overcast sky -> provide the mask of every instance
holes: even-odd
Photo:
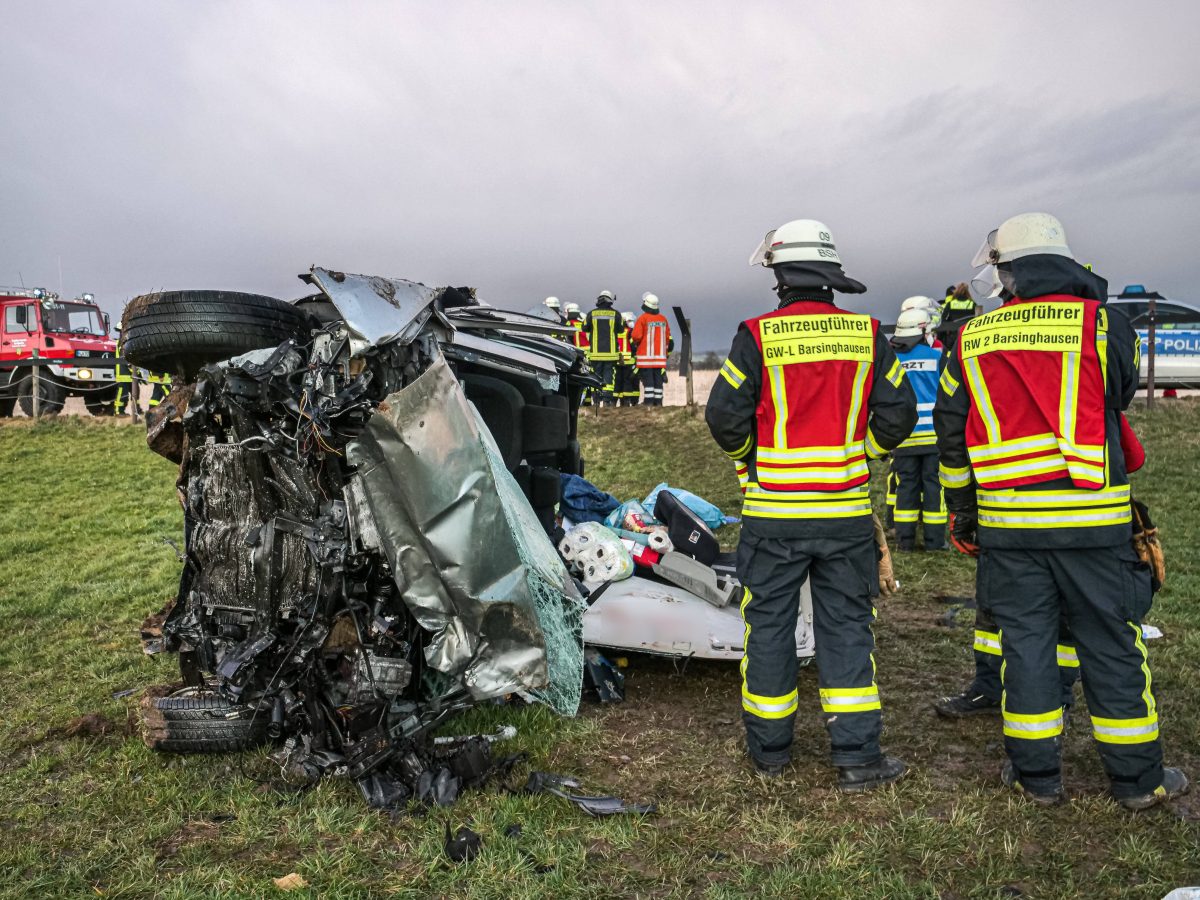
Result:
[[[970,274],[968,263],[987,231],[1015,212],[1045,209],[1063,219],[1072,248],[1116,286],[1137,280],[1192,301],[1200,216],[1200,3],[1055,2],[621,3],[562,3],[148,2],[67,3],[5,1],[0,73],[0,284],[47,285],[71,295],[89,289],[114,313],[137,293],[160,288],[221,287],[295,298],[303,289],[294,276],[311,265],[475,287],[490,302],[524,310],[550,293],[588,305],[600,289],[612,289],[627,309],[648,289],[690,311],[701,348],[725,348],[738,320],[772,308],[771,275],[746,261],[765,231],[792,218],[815,217],[830,225],[846,268],[871,289],[845,305],[889,317],[907,294],[934,294]]]

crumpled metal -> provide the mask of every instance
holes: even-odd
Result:
[[[456,677],[477,701],[512,692],[536,691],[548,685],[545,639],[538,621],[530,574],[506,517],[505,502],[484,445],[490,439],[444,359],[440,359],[410,385],[386,398],[360,436],[347,445],[347,460],[357,468],[356,485],[345,494],[356,533],[371,536],[388,559],[403,599],[421,626],[434,634],[425,655],[432,668]],[[552,573],[566,590],[571,582],[560,562],[561,573]],[[556,558],[545,535],[525,535],[525,540],[540,538],[550,548],[544,559]]]

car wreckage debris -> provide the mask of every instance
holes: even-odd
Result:
[[[591,817],[603,817],[621,814],[647,815],[657,813],[657,803],[630,803],[612,795],[596,796],[575,793],[573,789],[581,788],[580,782],[574,777],[536,771],[531,773],[525,786],[519,793],[529,795],[547,793],[569,801]]]
[[[144,650],[178,654],[184,687],[171,693],[147,692],[141,703],[145,741],[157,750],[218,753],[272,742],[271,757],[288,776],[313,780],[332,775],[352,779],[369,805],[385,809],[453,803],[460,792],[507,774],[520,756],[494,757],[492,743],[511,732],[446,739],[433,737],[455,713],[483,701],[509,696],[544,702],[566,715],[575,713],[583,680],[582,595],[550,541],[561,475],[581,469],[574,421],[581,394],[595,382],[578,351],[554,339],[543,322],[487,308],[468,291],[315,269],[303,279],[319,292],[294,303],[283,342],[247,351],[235,295],[204,293],[210,327],[192,344],[185,328],[171,334],[181,379],[149,423],[150,448],[179,464],[178,492],[185,512],[185,559],[177,598],[143,626]],[[124,326],[137,329],[140,315],[159,328],[186,297],[172,293],[138,299]],[[169,371],[171,354],[158,347],[153,362]],[[222,353],[222,328],[231,335]]]

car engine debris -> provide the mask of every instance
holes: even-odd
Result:
[[[272,741],[274,759],[288,774],[309,780],[332,774],[353,779],[370,805],[392,809],[411,800],[443,805],[505,766],[492,757],[493,736],[435,740],[431,734],[456,712],[481,702],[510,697],[542,702],[569,716],[578,705],[583,674],[581,594],[550,540],[562,474],[581,470],[575,425],[580,396],[594,382],[577,350],[559,341],[546,321],[492,309],[467,291],[315,269],[302,278],[319,291],[292,305],[257,297],[253,325],[264,346],[247,352],[236,298],[222,315],[219,292],[199,292],[208,311],[202,343],[163,326],[183,291],[137,298],[126,326],[141,335],[154,358],[131,361],[184,375],[150,427],[150,446],[181,465],[177,488],[185,511],[185,563],[175,604],[143,629],[147,652],[178,653],[185,689],[144,701],[147,742],[158,749],[182,752],[229,751]],[[227,358],[221,352],[221,328],[240,352]]]

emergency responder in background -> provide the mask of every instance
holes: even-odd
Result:
[[[565,324],[571,328],[571,338],[573,346],[586,354],[589,347],[588,336],[584,328],[584,317],[578,303],[568,302],[565,307]],[[591,406],[593,390],[588,389],[583,392],[581,399],[581,406]]]
[[[588,313],[584,321],[583,330],[588,339],[588,358],[593,370],[601,382],[596,401],[597,406],[616,406],[616,401],[614,396],[616,367],[620,355],[617,338],[619,332],[624,330],[624,322],[614,308],[615,296],[609,291],[605,290],[598,295],[595,308]]]
[[[631,311],[621,312],[622,320],[622,329],[617,336],[618,351],[619,355],[616,367],[614,393],[619,406],[636,406],[639,397],[638,371],[635,361],[631,341],[631,332],[636,319]]]
[[[634,346],[635,360],[642,388],[644,405],[661,407],[663,403],[663,391],[668,353],[673,349],[673,341],[668,321],[659,311],[659,298],[648,292],[643,294],[642,312],[635,322],[631,335],[631,341]]]
[[[836,308],[832,292],[863,293],[866,287],[845,275],[829,228],[814,220],[796,220],[769,233],[751,260],[774,270],[779,308],[741,323],[706,407],[706,420],[719,447],[734,460],[744,497],[737,569],[744,590],[741,609],[745,622],[742,699],[749,753],[759,771],[776,776],[789,761],[798,702],[795,634],[801,585],[809,579],[812,596],[820,695],[841,790],[861,791],[900,779],[906,765],[880,751],[881,707],[875,676],[872,598],[878,591],[878,562],[868,485],[868,457],[878,458],[903,442],[917,422],[916,398],[876,319]]]
[[[978,578],[998,627],[1003,658],[1002,721],[1008,758],[1002,781],[1038,803],[1053,804],[1064,798],[1061,773],[1062,698],[1056,656],[1061,616],[1065,614],[1076,648],[1095,739],[1115,799],[1128,809],[1143,809],[1185,792],[1188,782],[1181,770],[1163,767],[1157,713],[1140,622],[1151,601],[1151,577],[1132,549],[1129,487],[1120,439],[1120,411],[1129,404],[1138,386],[1139,345],[1132,327],[1120,312],[1103,308],[1108,284],[1073,260],[1061,222],[1046,213],[1013,216],[987,237],[974,265],[994,264],[1008,299],[1000,308],[963,326],[941,379],[935,414],[942,477],[955,545],[980,555]]]
[[[561,324],[565,324],[565,320],[561,310],[561,304],[558,298],[554,296],[550,296],[543,301],[543,305],[547,311],[549,318]]]
[[[960,283],[952,289],[948,289],[946,298],[940,306],[941,320],[937,335],[947,346],[952,346],[958,331],[964,323],[972,318],[978,313],[979,309],[971,295],[970,289],[967,283]]]
[[[156,374],[143,369],[138,369],[137,371],[142,383],[150,385],[150,395],[146,405],[150,408],[158,406],[169,393],[172,382],[171,374],[163,373]]]
[[[918,419],[912,434],[893,451],[891,467],[897,479],[895,511],[894,515],[897,545],[899,551],[915,551],[918,519],[923,523],[924,550],[931,551],[946,550],[945,529],[947,518],[939,480],[936,441],[933,424],[933,411],[943,355],[927,343],[926,335],[930,320],[928,307],[911,307],[901,313],[890,343],[916,395]]]
[[[117,338],[115,351],[117,362],[114,368],[114,381],[116,385],[116,393],[114,399],[114,415],[123,415],[131,399],[133,378],[129,366],[122,361],[122,325],[119,324],[113,327]]]

